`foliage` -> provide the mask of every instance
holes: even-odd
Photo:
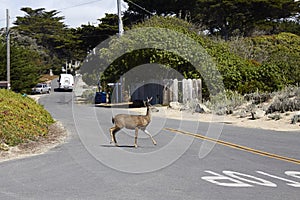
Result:
[[[36,9],[22,8],[25,13],[25,17],[18,17],[12,32],[15,42],[13,46],[14,55],[12,73],[13,71],[14,90],[21,91],[28,90],[37,80],[37,76],[54,67],[57,74],[66,60],[87,60],[90,66],[82,68],[82,72],[86,75],[89,84],[96,84],[101,74],[103,83],[119,81],[120,76],[136,66],[148,63],[157,63],[163,65],[168,73],[173,69],[179,72],[186,78],[197,78],[215,80],[216,73],[209,74],[213,62],[204,63],[208,54],[222,75],[224,85],[226,89],[237,91],[242,94],[247,93],[252,93],[256,91],[273,91],[282,89],[287,84],[296,84],[300,82],[299,53],[299,36],[288,33],[281,33],[277,35],[242,38],[228,41],[220,40],[215,40],[210,37],[201,35],[200,27],[177,18],[188,19],[192,17],[194,23],[201,26],[205,24],[211,32],[216,31],[216,35],[220,34],[226,38],[236,35],[252,35],[253,31],[262,29],[268,33],[275,33],[285,29],[296,33],[299,28],[298,18],[294,15],[298,10],[299,3],[290,0],[270,1],[257,0],[253,1],[221,1],[212,0],[208,1],[194,0],[188,2],[184,0],[168,1],[151,1],[131,0],[153,13],[170,17],[152,17],[148,20],[150,14],[130,3],[127,15],[142,15],[144,22],[133,26],[130,34],[126,33],[122,38],[113,38],[110,43],[103,44],[101,50],[97,49],[97,45],[109,37],[117,33],[117,15],[107,13],[98,26],[84,25],[76,29],[69,29],[62,21],[65,17],[58,17],[59,12],[55,10],[47,11],[43,8]],[[165,46],[172,45],[177,50],[169,51],[159,45],[153,48],[142,48],[136,49],[136,45],[144,44],[150,46],[154,38],[160,38]],[[205,49],[200,52],[185,40],[179,42],[178,34],[182,34],[186,37],[193,40]],[[3,45],[0,49],[1,64],[0,73],[1,79],[5,79],[5,49]],[[148,32],[150,26],[175,32],[173,35],[156,32]],[[204,81],[204,98],[209,96],[208,87],[216,87],[220,84],[208,85],[210,81]],[[189,58],[194,56],[193,61],[204,67],[199,71]],[[276,27],[271,31],[266,31],[267,27]],[[269,12],[261,12],[262,7]],[[108,69],[103,73],[99,74],[104,68]],[[196,52],[195,56],[188,52]],[[175,14],[178,18],[170,16]],[[18,80],[20,76],[25,79]],[[292,22],[289,17],[294,17]],[[120,55],[117,59],[114,55]],[[92,53],[85,57],[88,52]]]
[[[297,20],[297,17],[293,17],[292,19],[284,19],[276,21],[267,21],[256,25],[256,27],[253,33],[254,37],[256,35],[270,35],[279,34],[283,32],[286,32],[295,34],[299,36],[300,34],[300,26],[299,15]]]
[[[20,92],[26,93],[30,92],[31,88],[37,83],[41,73],[42,67],[42,61],[39,54],[35,51],[13,44],[11,47],[11,84],[12,90]],[[6,46],[0,40],[0,80],[6,80]]]
[[[20,143],[25,142],[31,140],[36,140],[38,137],[47,135],[48,131],[48,126],[54,122],[54,121],[48,112],[44,110],[42,106],[38,104],[32,99],[13,92],[2,89],[0,89],[0,143],[4,143],[11,146],[14,146]]]
[[[151,14],[154,14],[160,16],[173,16],[190,21],[202,27],[211,34],[221,36],[226,40],[236,35],[251,36],[259,32],[267,34],[277,34],[283,31],[289,31],[293,33],[299,33],[300,24],[297,16],[300,10],[300,2],[292,0],[274,0],[270,1],[262,0],[238,0],[234,1],[230,0],[188,0],[153,0],[149,1],[141,0],[124,1],[128,3],[129,7],[124,16],[126,23],[128,21],[134,23],[144,21],[150,18]],[[292,21],[298,20],[295,24]],[[141,6],[139,8],[136,4]]]
[[[203,35],[199,35],[197,30],[192,24],[174,17],[154,17],[133,27],[133,33],[126,34],[120,38],[112,39],[108,48],[101,49],[99,55],[100,65],[97,69],[103,69],[109,66],[103,74],[101,78],[103,82],[115,82],[119,80],[120,76],[136,66],[147,63],[159,63],[166,67],[166,70],[172,68],[179,72],[186,78],[201,78],[204,83],[204,98],[209,96],[208,88],[209,80],[213,80],[214,75],[209,74],[210,70],[209,66],[213,61],[216,65],[218,70],[221,74],[223,83],[226,89],[236,91],[242,94],[248,93],[252,93],[258,90],[269,92],[282,89],[288,82],[286,76],[282,75],[282,66],[278,66],[274,59],[261,63],[253,58],[256,55],[260,55],[257,50],[248,57],[236,52],[240,50],[232,51],[232,43],[221,40],[213,40]],[[134,50],[142,44],[149,45],[155,40],[161,40],[161,44],[170,47],[173,45],[178,49],[176,53],[165,49],[158,45],[156,48],[146,49],[140,48]],[[190,39],[194,41],[204,48],[200,54],[196,56],[199,50],[193,48],[195,45],[182,40],[177,34],[183,34]],[[150,32],[149,27],[173,31],[176,33],[164,35],[158,31]],[[190,55],[185,54],[193,54],[193,65],[188,58]],[[201,65],[200,70],[195,68],[194,63]],[[297,62],[298,57],[294,57],[289,61]],[[249,51],[260,47],[254,45]],[[279,39],[276,43],[285,42]],[[291,55],[298,53],[292,50]],[[119,53],[122,56],[116,58]],[[218,83],[209,87],[215,87]],[[247,45],[240,45],[246,48]],[[287,44],[282,45],[287,48]],[[204,55],[207,53],[210,57]],[[278,62],[281,58],[277,58]],[[292,67],[298,66],[296,64]]]
[[[247,94],[245,94],[244,97],[246,101],[251,102],[256,105],[269,101],[272,97],[271,93],[263,92],[262,92],[256,91],[258,92]]]
[[[204,104],[210,109],[214,111],[217,114],[222,115],[227,114],[231,114],[235,108],[242,105],[245,101],[244,97],[237,92],[234,92],[230,90],[225,90],[224,92],[210,97],[210,100],[205,102]]]
[[[274,0],[270,1],[262,0],[254,0],[250,1],[246,0],[240,0],[236,1],[226,0],[222,1],[216,0],[198,0],[194,15],[195,17],[194,22],[199,22],[206,25],[211,34],[220,34],[223,38],[228,39],[236,34],[247,36],[251,36],[257,27],[258,24],[263,25],[272,22],[274,27],[281,19],[286,19],[294,16],[298,13],[300,8],[299,6],[300,2],[292,0]]]
[[[87,25],[82,25],[82,26],[75,29],[74,30],[75,35],[77,35],[79,40],[81,41],[80,49],[84,52],[82,59],[86,57],[86,53],[91,51],[98,45],[109,37],[116,34],[118,31],[118,16],[114,14],[106,14],[104,18],[99,19],[100,23],[98,26],[94,26],[89,24]]]
[[[125,18],[127,17],[131,19],[131,22],[135,22],[140,19],[146,19],[146,18],[151,16],[151,14],[162,15],[166,16],[173,15],[175,14],[178,18],[185,19],[186,19],[190,18],[191,13],[194,9],[196,5],[197,0],[188,0],[190,1],[184,0],[153,0],[149,1],[141,0],[132,0],[128,1],[124,1],[128,3],[129,8],[128,9],[125,13]],[[139,5],[140,7],[139,7],[135,5]],[[141,9],[141,7],[144,8],[145,9]]]
[[[47,11],[43,8],[34,9],[27,7],[20,9],[25,13],[25,17],[18,17],[14,24],[16,25],[15,29],[23,36],[27,36],[35,39],[37,44],[45,48],[47,53],[50,58],[44,64],[48,66],[49,68],[53,68],[56,73],[60,72],[62,66],[66,61],[70,60],[75,59],[79,56],[80,52],[76,52],[78,48],[79,42],[78,38],[73,34],[71,29],[68,29],[62,21],[65,17],[59,17],[57,16],[59,12],[55,10]]]
[[[247,38],[241,38],[235,39],[229,42],[229,44],[233,52],[233,53],[237,54],[246,59],[250,60],[258,66],[262,64],[258,69],[258,75],[260,76],[260,80],[267,85],[260,89],[267,91],[273,91],[277,90],[282,89],[284,85],[291,84],[295,85],[300,83],[300,69],[299,65],[300,61],[300,36],[295,35],[290,33],[281,33],[277,35],[267,36],[262,36]]]
[[[136,66],[148,63],[157,63],[165,66],[166,74],[169,74],[171,67],[172,68],[181,73],[186,78],[199,78],[200,74],[192,63],[202,67],[200,70],[204,79],[220,81],[213,72],[213,63],[210,59],[204,48],[194,40],[191,37],[197,37],[196,33],[190,30],[193,26],[185,21],[174,18],[162,18],[154,17],[152,20],[148,21],[143,24],[135,26],[132,30],[128,32],[120,38],[113,38],[109,43],[109,47],[100,49],[99,55],[100,59],[97,69],[104,69],[109,66],[102,76],[102,82],[114,82],[118,80],[120,76]],[[211,86],[211,88],[216,88],[222,84],[218,82]],[[82,72],[86,73],[89,69],[82,69]],[[162,78],[163,74],[159,74],[160,78]],[[203,44],[202,38],[199,38]]]
[[[297,124],[295,123],[300,122],[300,115],[294,115],[291,121],[291,124]]]
[[[95,90],[97,89],[88,89],[90,90],[86,90],[82,93],[81,97],[84,98],[86,103],[95,103],[95,95],[97,91]]]
[[[287,83],[286,77],[282,75],[282,68],[274,62],[276,57],[276,59],[280,62],[281,55],[274,55],[275,58],[269,61],[262,64],[254,60],[253,56],[247,57],[240,55],[237,51],[233,52],[229,49],[232,49],[230,43],[220,40],[216,40],[214,41],[204,36],[196,34],[197,30],[189,23],[176,19],[169,18],[168,20],[158,18],[154,18],[145,22],[140,26],[155,26],[162,27],[182,32],[192,38],[204,47],[208,54],[213,57],[219,71],[223,77],[223,83],[226,89],[237,91],[242,94],[255,92],[257,90],[269,92],[282,89]],[[291,37],[293,38],[291,43],[284,41],[286,40],[291,41],[286,38],[279,35],[276,43],[281,43],[278,41],[281,41],[286,49],[293,43],[294,47],[285,53],[291,56],[295,54],[298,55],[297,50],[299,42],[296,38],[299,36]],[[291,66],[294,68],[293,73],[299,70],[298,65],[300,56],[294,56],[288,62],[293,62]],[[293,80],[297,80],[300,76],[297,77],[293,76]],[[255,55],[261,55],[256,50]],[[263,49],[267,51],[268,45]],[[283,41],[280,40],[281,36]],[[289,38],[291,36],[287,34]]]
[[[275,97],[273,101],[269,106],[266,112],[266,114],[277,112],[279,112],[283,113],[289,111],[296,111],[300,110],[300,88],[298,87],[292,86],[288,86],[290,87],[286,87],[285,89],[275,93],[274,95]]]

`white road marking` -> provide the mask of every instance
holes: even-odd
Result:
[[[300,187],[300,183],[295,181],[294,181],[284,178],[269,174],[261,171],[257,171],[257,173],[262,174],[266,176],[267,176],[280,180],[287,182],[288,182],[287,185],[294,187]]]
[[[271,182],[261,178],[258,178],[254,176],[237,172],[229,171],[223,171],[223,173],[233,178],[238,179],[242,181],[258,185],[272,187],[277,187],[277,185]],[[246,178],[243,178],[244,177]]]
[[[291,176],[295,178],[299,178],[300,180],[300,172],[296,171],[286,171],[285,174],[289,176]]]
[[[234,179],[220,174],[210,171],[206,171],[204,172],[209,173],[213,175],[214,176],[207,176],[201,177],[202,179],[212,183],[220,186],[231,187],[253,187],[252,185],[245,183],[239,180]],[[228,182],[220,182],[222,181],[230,181]]]
[[[261,178],[256,177],[252,175],[242,173],[238,172],[230,171],[226,170],[221,172],[224,174],[220,174],[209,170],[204,171],[210,174],[213,176],[205,176],[201,177],[201,179],[219,186],[230,187],[251,187],[258,186],[273,187],[277,187],[277,185],[269,180],[268,180]],[[261,171],[256,171],[256,173],[263,175],[267,177],[279,180],[286,182],[286,185],[296,188],[300,188],[300,183],[289,179],[284,178],[274,175]],[[285,174],[294,178],[296,178],[300,179],[300,172],[298,171],[285,171]]]

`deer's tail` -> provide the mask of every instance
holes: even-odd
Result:
[[[113,117],[112,118],[112,123],[114,124],[115,121]]]

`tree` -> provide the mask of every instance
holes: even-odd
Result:
[[[14,24],[16,25],[15,29],[23,36],[27,36],[35,39],[37,44],[45,48],[50,58],[50,60],[45,61],[45,65],[49,66],[49,68],[54,68],[56,72],[59,72],[63,63],[67,60],[76,60],[78,56],[78,53],[74,53],[73,49],[77,49],[78,45],[78,39],[66,25],[62,21],[65,17],[57,16],[59,12],[55,10],[49,11],[45,11],[45,8],[34,9],[27,7],[20,9],[26,13],[24,17],[18,17]]]
[[[30,92],[31,88],[37,83],[40,76],[41,69],[43,64],[42,60],[40,56],[36,51],[28,49],[13,43],[11,46],[11,82],[12,90],[19,92]],[[6,80],[6,46],[4,42],[0,40],[0,80]]]
[[[232,36],[238,34],[245,36],[250,36],[256,28],[264,24],[272,22],[276,25],[278,23],[283,19],[287,19],[296,16],[300,11],[300,2],[292,0],[251,0],[253,1],[245,0],[238,0],[234,1],[228,0],[221,1],[217,0],[198,0],[196,8],[193,13],[193,21],[205,25],[211,34],[218,34],[227,39]]]
[[[93,77],[98,78],[101,71],[101,81],[106,83],[118,81],[120,76],[137,66],[150,63],[157,64],[161,64],[164,68],[164,73],[154,74],[162,79],[169,78],[176,75],[172,72],[176,71],[182,74],[186,78],[202,78],[205,80],[204,93],[208,96],[208,88],[214,88],[213,91],[217,91],[222,85],[219,81],[214,65],[203,47],[211,48],[210,54],[214,54],[214,51],[218,51],[224,55],[224,50],[214,44],[208,39],[199,36],[193,29],[193,25],[187,22],[174,17],[154,17],[150,20],[145,22],[134,27],[133,31],[129,31],[120,38],[114,38],[109,42],[109,46],[100,50],[99,55],[100,62],[91,69],[88,65],[80,70],[84,75],[84,79],[90,81]],[[149,77],[152,73],[149,67],[149,72],[145,72]],[[228,64],[222,59],[223,64]],[[106,69],[102,74],[101,69]],[[230,57],[230,51],[226,56]],[[237,84],[232,83],[233,86]]]
[[[92,50],[103,41],[115,34],[118,33],[118,16],[114,14],[108,14],[106,13],[104,18],[98,19],[101,23],[97,26],[94,26],[89,24],[87,25],[83,25],[80,27],[74,30],[75,33],[78,37],[81,42],[81,44],[80,48],[81,48],[84,53],[85,51],[84,57],[86,57],[87,53],[91,51]]]
[[[233,0],[178,0],[134,0],[126,1],[129,6],[128,10],[124,13],[125,24],[129,25],[133,23],[141,22],[153,15],[166,16],[175,15],[179,18],[194,22],[196,24],[207,29],[210,34],[222,36],[223,38],[228,39],[234,35],[251,36],[254,32],[258,33],[260,32],[268,34],[277,34],[282,30],[287,31],[283,28],[287,28],[296,34],[300,25],[299,21],[300,1],[288,0]],[[293,23],[294,21],[297,20],[295,25]]]
[[[125,24],[128,24],[127,25],[143,21],[153,15],[164,16],[175,15],[179,18],[189,20],[191,20],[191,14],[195,8],[197,0],[146,0],[148,1],[142,0],[131,0],[129,1],[125,0],[125,2],[127,2],[129,6],[128,10],[124,13]]]

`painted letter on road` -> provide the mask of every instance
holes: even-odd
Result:
[[[230,177],[225,176],[211,171],[206,171],[205,172],[214,175],[212,176],[207,176],[201,177],[202,179],[212,183],[220,186],[231,187],[252,187],[252,185],[245,183],[239,180],[234,179]]]

